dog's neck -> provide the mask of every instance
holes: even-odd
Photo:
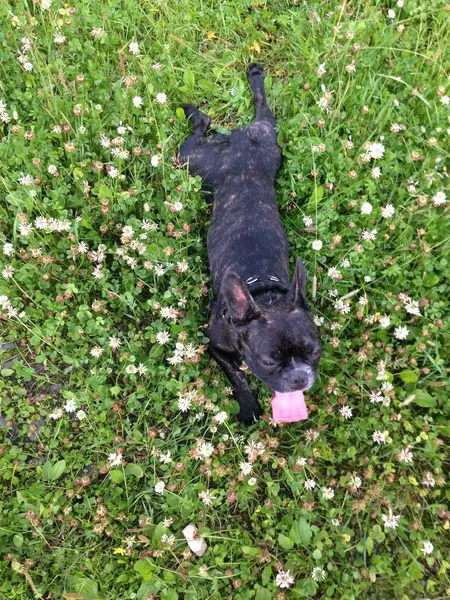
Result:
[[[250,285],[247,282],[247,287],[252,297],[257,304],[272,305],[276,303],[280,298],[286,294],[289,288],[282,284],[277,277],[273,276],[269,276],[271,277],[259,279]]]
[[[278,281],[256,278],[249,278],[257,280],[250,285],[247,282],[247,287],[256,304],[261,304],[267,306],[275,305],[281,297],[285,296],[289,289],[289,288]],[[221,311],[222,317],[224,318],[231,319],[230,318],[226,304],[222,304]],[[211,306],[220,306],[213,302]]]

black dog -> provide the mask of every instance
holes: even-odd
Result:
[[[240,408],[239,419],[247,425],[262,414],[262,408],[256,400],[240,367],[243,359],[252,372],[274,392],[274,396],[290,414],[297,412],[298,418],[279,419],[293,421],[307,416],[302,390],[310,389],[316,378],[321,349],[318,334],[304,296],[306,273],[303,263],[298,258],[293,283],[289,281],[287,236],[279,216],[274,187],[275,177],[281,161],[281,150],[277,143],[274,117],[267,104],[264,88],[264,69],[255,63],[248,66],[247,75],[256,108],[256,119],[247,127],[235,130],[229,135],[217,134],[205,136],[212,120],[190,104],[183,109],[193,125],[193,133],[182,145],[180,155],[192,174],[201,176],[205,187],[213,192],[213,211],[208,237],[208,257],[215,299],[208,328],[210,354],[222,368],[232,384]]]

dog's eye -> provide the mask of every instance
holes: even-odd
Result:
[[[320,354],[321,350],[319,347],[317,347],[312,349],[311,354],[316,357],[317,356]]]
[[[266,359],[260,359],[260,361],[259,361],[262,365],[267,367],[271,367],[275,366],[275,361],[271,360],[272,359],[268,359],[264,358]]]

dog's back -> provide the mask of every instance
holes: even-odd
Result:
[[[251,65],[247,72],[257,108],[257,117],[249,126],[235,130],[229,135],[218,134],[206,135],[210,122],[210,118],[189,106],[185,110],[194,125],[194,133],[183,144],[180,151],[181,159],[189,164],[190,173],[202,176],[204,184],[213,193],[213,212],[208,237],[208,253],[210,270],[215,294],[219,295],[221,282],[226,271],[232,268],[245,282],[256,274],[277,277],[282,285],[289,286],[288,263],[288,248],[286,234],[279,216],[274,187],[275,177],[281,162],[281,150],[278,145],[274,118],[265,101],[264,86],[264,71],[257,65]]]
[[[288,266],[289,262],[287,236],[280,219],[274,188],[275,177],[281,161],[281,151],[277,143],[274,118],[267,104],[264,89],[264,70],[254,63],[246,71],[256,107],[256,118],[253,123],[226,136],[221,134],[206,136],[211,118],[191,106],[184,108],[194,127],[193,133],[181,147],[181,159],[188,163],[190,172],[201,176],[205,185],[213,194],[213,211],[208,237],[208,253],[210,270],[216,299],[208,326],[209,352],[228,376],[240,406],[239,419],[249,424],[263,412],[239,367],[243,359],[253,373],[273,391],[278,418],[294,421],[308,416],[303,391],[311,386],[316,378],[320,352],[318,336],[304,296],[306,273],[303,263],[298,259],[293,284],[289,282]]]

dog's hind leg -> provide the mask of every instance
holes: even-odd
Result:
[[[207,159],[204,148],[204,143],[206,140],[206,133],[210,125],[211,121],[210,117],[200,111],[193,105],[184,105],[183,109],[186,116],[193,126],[193,130],[191,134],[183,143],[180,149],[180,158],[186,164],[189,160],[190,171],[196,174],[204,175],[202,167],[206,166]]]
[[[263,67],[257,63],[251,63],[247,69],[247,78],[252,91],[254,101],[256,110],[256,121],[265,121],[274,126],[276,122],[274,116],[267,103],[264,86],[264,80],[265,76]]]
[[[193,130],[191,134],[182,144],[180,150],[180,157],[183,163],[189,164],[189,172],[193,175],[200,175],[203,180],[202,186],[204,191],[213,192],[219,183],[223,152],[228,147],[231,137],[220,134],[206,135],[211,123],[210,117],[191,105],[184,105],[183,109],[187,118],[193,125]]]
[[[186,104],[182,107],[186,117],[192,124],[194,128],[193,135],[204,136],[209,128],[211,123],[211,119],[209,116],[202,112],[193,105]]]

